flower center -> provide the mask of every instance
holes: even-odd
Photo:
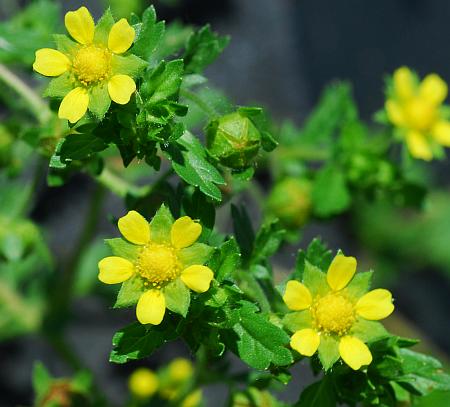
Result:
[[[73,71],[80,82],[86,86],[98,82],[104,81],[109,76],[110,70],[110,64],[111,54],[107,49],[98,47],[94,45],[91,45],[80,48],[75,55],[73,61]]]
[[[174,249],[169,246],[151,243],[144,247],[139,256],[137,264],[137,269],[140,275],[152,285],[157,288],[160,288],[164,284],[174,280],[179,274],[180,270],[180,266],[176,255]]]
[[[406,117],[411,127],[418,130],[425,130],[429,129],[436,118],[436,108],[432,105],[426,101],[420,98],[416,97],[408,102],[405,107]]]
[[[312,313],[317,329],[327,334],[332,333],[343,335],[349,330],[355,321],[355,315],[352,303],[346,298],[340,294],[331,293],[319,299],[313,304]]]

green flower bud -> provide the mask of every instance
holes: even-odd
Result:
[[[223,165],[233,169],[243,169],[250,166],[257,155],[261,145],[261,135],[259,131],[251,120],[240,112],[236,112],[221,117],[209,123],[206,129],[207,139],[207,146],[211,155],[217,159]]]
[[[311,191],[312,187],[310,181],[306,179],[286,178],[275,185],[270,194],[268,200],[268,208],[271,213],[280,219],[280,220],[286,227],[294,229],[303,226],[310,216],[312,206],[311,197]]]

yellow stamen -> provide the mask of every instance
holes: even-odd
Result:
[[[96,45],[90,45],[79,48],[73,59],[73,71],[79,82],[86,86],[106,80],[110,74],[110,67],[111,53],[107,49],[95,46]]]
[[[332,334],[344,335],[351,327],[355,321],[354,305],[344,296],[338,293],[331,293],[316,300],[313,304],[311,311],[317,330],[327,334]]]
[[[179,262],[174,249],[170,246],[150,243],[143,248],[137,262],[137,269],[139,273],[149,284],[156,288],[161,288],[161,286],[175,279],[180,275],[181,269]]]

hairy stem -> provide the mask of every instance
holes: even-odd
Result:
[[[40,96],[36,94],[34,90],[19,77],[10,70],[4,65],[0,63],[0,80],[16,92],[26,103],[30,111],[40,123],[45,123],[51,117],[51,113],[47,105]]]

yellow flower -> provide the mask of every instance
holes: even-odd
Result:
[[[187,359],[179,357],[174,359],[169,366],[169,376],[171,381],[179,382],[183,382],[191,378],[193,374],[193,369],[192,362]]]
[[[450,123],[447,119],[442,105],[447,96],[448,90],[447,85],[437,74],[428,74],[420,84],[413,73],[406,67],[401,67],[394,72],[393,79],[393,88],[385,104],[387,115],[391,123],[398,128],[405,139],[409,150],[413,157],[425,160],[431,160],[441,146],[450,147]]]
[[[99,262],[99,279],[104,283],[109,284],[124,283],[119,297],[130,296],[128,305],[132,304],[137,299],[136,315],[138,320],[143,324],[150,324],[157,325],[162,322],[166,308],[185,316],[189,305],[189,289],[199,293],[207,292],[214,275],[211,269],[203,265],[213,249],[206,245],[196,242],[202,231],[201,225],[185,215],[174,222],[167,208],[162,206],[149,225],[144,217],[135,211],[131,211],[125,216],[119,219],[118,224],[119,230],[127,241],[120,241],[112,246],[115,256],[106,257]]]
[[[202,400],[203,395],[201,389],[196,389],[198,390],[195,390],[189,394],[187,396],[181,403],[181,407],[195,407],[199,406]]]
[[[126,56],[122,55],[132,46],[135,36],[135,31],[124,18],[115,22],[108,10],[96,26],[90,13],[86,7],[81,7],[77,10],[68,12],[65,16],[65,23],[67,30],[76,43],[65,36],[55,36],[58,50],[47,48],[37,50],[35,61],[33,65],[34,70],[43,75],[57,78],[52,81],[46,93],[49,96],[63,97],[58,114],[60,118],[67,119],[72,123],[76,122],[84,116],[88,109],[101,119],[109,107],[111,100],[119,104],[127,104],[136,89],[136,85],[132,77],[136,75],[145,65],[144,61],[132,55]]]
[[[139,398],[145,399],[149,398],[155,394],[159,386],[158,376],[151,370],[147,368],[139,368],[132,373],[129,379],[129,388],[131,393],[135,396]]]
[[[393,312],[392,295],[387,289],[377,289],[367,292],[371,273],[360,273],[355,277],[357,263],[355,258],[338,254],[333,260],[326,274],[308,263],[306,265],[302,283],[295,280],[288,281],[283,298],[288,308],[296,313],[288,314],[285,318],[285,323],[291,330],[295,332],[291,338],[291,347],[301,354],[307,356],[312,356],[318,349],[320,359],[325,369],[330,368],[340,356],[352,369],[356,370],[365,365],[369,365],[372,360],[371,352],[365,343],[385,333],[384,328],[377,321],[385,318]]]

